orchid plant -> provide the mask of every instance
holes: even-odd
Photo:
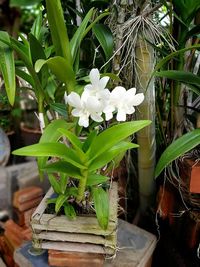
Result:
[[[129,149],[138,147],[138,145],[130,142],[127,138],[144,127],[150,124],[150,121],[133,121],[125,122],[127,114],[131,114],[135,111],[134,107],[139,105],[144,99],[144,95],[140,93],[136,94],[136,89],[132,88],[128,90],[121,86],[117,86],[111,91],[106,88],[109,78],[106,76],[101,78],[98,69],[91,69],[89,76],[91,83],[86,85],[81,95],[72,91],[69,95],[65,95],[66,106],[70,107],[72,116],[78,117],[78,125],[84,128],[91,126],[90,122],[94,121],[100,124],[105,120],[107,121],[112,119],[112,126],[103,130],[99,127],[95,126],[84,139],[77,134],[75,124],[60,119],[52,121],[45,129],[39,143],[34,145],[28,146],[14,151],[13,154],[18,155],[37,156],[40,172],[47,172],[51,185],[58,196],[48,201],[55,204],[55,212],[58,213],[62,207],[66,215],[70,218],[75,218],[76,214],[74,206],[91,206],[95,209],[98,221],[103,230],[107,228],[109,219],[108,193],[106,189],[109,182],[109,176],[106,176],[102,169],[106,170],[106,166],[117,157],[120,153],[124,153]],[[114,123],[114,118],[115,114],[118,123]]]

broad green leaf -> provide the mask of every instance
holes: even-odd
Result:
[[[179,55],[185,53],[187,51],[195,49],[200,49],[200,45],[192,45],[194,46],[190,46],[186,48],[182,49],[179,50],[171,53],[161,60],[159,62],[155,67],[151,75],[148,83],[146,88],[148,88],[148,87],[150,83],[152,78],[158,70],[162,68],[170,59],[175,58]]]
[[[61,190],[59,183],[55,176],[52,174],[48,174],[49,181],[55,193],[59,194],[62,193]]]
[[[82,22],[78,28],[70,41],[71,54],[73,59],[73,63],[74,63],[76,56],[82,40],[84,36],[84,32],[87,26],[87,25],[91,18],[93,14],[94,9],[90,9],[88,13],[86,15]]]
[[[6,91],[10,105],[14,105],[15,97],[16,86],[15,79],[15,72],[14,55],[13,50],[8,45],[1,41],[0,42],[0,70],[2,74],[4,80]],[[10,43],[10,38],[7,32],[0,31],[0,38],[1,40],[5,40],[6,42]]]
[[[59,56],[51,58],[47,59],[49,60],[44,60],[40,59],[36,62],[35,67],[36,72],[39,72],[42,67],[46,63],[54,75],[55,74],[58,79],[63,82],[68,86],[70,85],[70,88],[74,88],[76,82],[75,79],[75,75],[73,70],[70,64],[63,58]]]
[[[53,103],[49,105],[51,106],[50,107],[60,115],[64,117],[65,118],[67,118],[67,113],[66,104],[58,103]]]
[[[60,131],[69,141],[77,152],[77,155],[79,155],[80,160],[82,163],[86,163],[87,159],[86,155],[83,151],[82,148],[82,144],[78,137],[76,135],[69,131],[65,129],[61,128],[57,130]]]
[[[65,58],[67,60],[67,64],[72,67],[72,59],[71,54],[69,41],[64,19],[63,12],[60,0],[46,0],[47,16],[50,28],[51,35],[53,44],[54,44],[55,49],[56,53],[57,56],[61,56]]]
[[[60,185],[61,193],[64,194],[65,192],[68,180],[68,176],[64,173],[60,173]]]
[[[66,218],[72,219],[72,220],[76,218],[76,214],[75,210],[73,206],[66,202],[65,204],[64,202],[64,209],[65,215],[68,217]]]
[[[75,148],[80,149],[82,148],[82,143],[77,136],[68,130],[63,128],[59,128],[58,131],[67,138],[70,142]]]
[[[88,154],[89,160],[91,161],[110,149],[115,145],[129,136],[147,126],[152,122],[148,120],[141,120],[139,121],[134,121],[121,123],[117,125],[111,127],[105,130],[98,135],[88,150],[86,154]]]
[[[164,170],[165,167],[171,163],[171,162],[179,157],[185,153],[191,150],[195,147],[200,144],[200,129],[196,129],[192,131],[186,134],[185,134],[176,140],[166,148],[166,149],[162,154],[157,164],[155,171],[155,177],[158,177],[160,173]]]
[[[194,73],[183,71],[170,70],[168,71],[163,71],[157,72],[156,71],[155,76],[160,77],[165,77],[169,79],[175,80],[183,83],[187,85],[191,90],[199,95],[200,95],[200,80],[199,76],[192,74]]]
[[[31,29],[31,33],[35,36],[35,39],[36,37],[39,41],[41,32],[42,24],[42,12],[40,9],[39,13],[36,18]]]
[[[72,128],[73,126],[73,124],[72,123],[68,123],[64,120],[58,119],[60,120],[55,120],[53,121],[45,128],[43,133],[40,139],[39,143],[54,142],[58,141],[60,139],[61,135],[61,133],[57,131],[57,129],[62,127],[68,129]],[[37,159],[39,171],[43,166],[45,166],[46,162],[48,158],[49,157],[41,157]],[[40,173],[41,178],[43,178],[43,176],[41,172]]]
[[[24,71],[20,70],[22,69],[16,68],[15,67],[15,72],[17,76],[18,76],[27,82],[33,87],[34,87],[34,82],[32,78],[29,74]]]
[[[136,144],[133,144],[129,142],[121,141],[110,149],[106,151],[102,156],[102,154],[95,158],[89,165],[89,170],[92,171],[93,171],[100,168],[105,166],[105,165],[111,161],[116,157],[123,152],[127,151],[128,149],[140,147]]]
[[[29,33],[29,37],[30,47],[31,55],[33,66],[37,60],[41,59],[46,60],[46,56],[42,46],[39,41],[38,41],[34,35],[30,34]],[[39,77],[40,80],[43,88],[45,88],[49,77],[48,68],[45,64],[40,70]]]
[[[102,24],[95,24],[92,29],[101,46],[103,50],[105,55],[106,61],[110,59],[113,54],[113,37],[111,32],[108,27]]]
[[[162,77],[164,77],[175,80],[186,83],[190,84],[194,84],[195,85],[200,86],[200,78],[199,76],[194,74],[190,72],[182,71],[173,70],[169,70],[167,71],[163,71],[157,72],[156,71],[155,76]]]
[[[60,194],[62,195],[59,195],[56,201],[55,210],[56,213],[58,213],[63,205],[66,201],[68,197],[69,196],[64,195]]]
[[[84,152],[88,152],[87,151],[92,143],[95,139],[97,136],[97,131],[95,130],[93,130],[88,136],[84,143],[82,148]]]
[[[59,162],[52,163],[47,165],[42,168],[42,170],[49,172],[47,173],[52,173],[57,172],[64,173],[69,176],[73,178],[81,179],[82,177],[81,172],[80,174],[80,169],[65,161],[57,161]]]
[[[69,148],[65,145],[57,142],[51,142],[47,143],[41,143],[28,146],[15,150],[12,153],[15,155],[27,156],[44,157],[57,157],[65,159],[66,161],[79,168],[83,169],[86,167],[81,164],[81,163],[78,158],[75,151],[71,148]]]
[[[40,143],[47,142],[54,142],[58,140],[59,140],[62,135],[59,131],[56,131],[60,128],[71,129],[74,125],[73,123],[69,123],[64,120],[60,119],[59,119],[51,122],[45,129],[40,139]]]
[[[92,186],[107,182],[109,179],[109,177],[98,174],[90,174],[87,179],[86,185],[88,186]]]
[[[32,6],[40,3],[42,1],[40,0],[10,0],[10,6],[13,7],[23,7]]]
[[[94,202],[95,209],[98,222],[102,229],[106,230],[108,226],[109,218],[109,199],[108,194],[103,188],[99,187],[93,187],[92,190],[92,195]]]

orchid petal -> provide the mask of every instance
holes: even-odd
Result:
[[[122,109],[118,109],[117,116],[116,117],[117,121],[126,121],[126,112]]]
[[[99,82],[99,87],[102,89],[104,89],[106,86],[109,80],[109,77],[107,76],[105,76],[101,78]]]
[[[91,91],[93,88],[92,84],[87,84],[84,88],[84,92],[85,90],[88,91],[86,90]]]
[[[113,118],[113,113],[111,112],[105,112],[105,117],[106,121],[108,121]]]
[[[79,126],[82,126],[86,128],[89,126],[89,117],[87,116],[82,116],[80,117],[78,122]]]
[[[102,122],[103,120],[103,119],[100,114],[96,113],[96,115],[94,112],[92,115],[91,113],[91,117],[94,121],[98,122]]]
[[[81,101],[80,97],[77,93],[73,92],[72,92],[68,95],[67,100],[69,104],[70,105],[77,108],[81,108],[82,104],[81,106]]]
[[[101,103],[96,97],[92,96],[91,96],[89,97],[88,98],[86,103],[86,107],[89,111],[90,112],[92,113],[97,112],[102,112],[103,107]]]
[[[95,68],[94,68],[90,71],[89,78],[90,76],[90,80],[92,84],[93,85],[97,85],[99,83],[100,75],[99,70]]]
[[[133,106],[137,106],[141,104],[143,102],[144,98],[144,94],[143,93],[139,93],[137,94],[133,97],[133,98],[131,102]]]
[[[71,112],[74,117],[79,117],[81,114],[81,110],[80,109],[76,109],[76,108],[71,111],[73,112]]]

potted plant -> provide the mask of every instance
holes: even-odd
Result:
[[[38,164],[40,172],[47,172],[53,190],[47,194],[45,201],[53,207],[53,215],[47,215],[47,211],[44,207],[44,201],[33,215],[32,220],[32,226],[34,233],[40,240],[44,239],[44,234],[38,235],[38,231],[44,230],[46,232],[50,231],[50,235],[46,235],[47,240],[51,240],[54,234],[56,242],[59,235],[54,232],[64,233],[69,233],[64,238],[65,241],[71,241],[78,242],[79,237],[71,238],[71,233],[86,233],[81,242],[91,242],[97,237],[95,242],[100,245],[104,244],[109,247],[108,253],[114,254],[116,243],[116,237],[114,234],[117,224],[117,202],[116,185],[112,183],[107,171],[109,164],[128,149],[138,147],[138,145],[130,142],[129,137],[144,127],[150,124],[150,121],[134,121],[124,122],[126,119],[126,114],[132,114],[135,110],[134,106],[140,105],[144,98],[144,94],[136,94],[136,89],[134,88],[127,90],[121,86],[117,86],[110,92],[106,87],[109,77],[100,78],[98,69],[92,69],[89,76],[91,83],[86,85],[81,95],[75,92],[71,92],[66,98],[68,108],[71,112],[71,117],[79,117],[78,121],[71,122],[67,122],[63,120],[55,120],[47,126],[38,144],[25,147],[14,151],[13,154],[18,155],[34,156],[38,157]],[[97,220],[92,217],[82,220],[83,224],[79,227],[81,221],[77,215],[80,211],[81,215],[92,213],[96,212]],[[35,243],[35,247],[52,248],[49,244],[49,242]],[[55,242],[56,249],[69,249],[69,246],[59,245]],[[56,217],[62,210],[66,216]],[[115,199],[109,200],[109,191],[112,198],[115,194]],[[113,184],[115,188],[114,193],[111,190]],[[113,118],[115,113],[117,124]],[[103,122],[108,127],[103,127]],[[102,254],[105,249],[100,249]],[[57,194],[52,196],[53,191]],[[77,216],[77,220],[73,221]],[[91,234],[93,236],[90,241]]]
[[[136,94],[136,88],[127,90],[119,85],[111,91],[105,88],[109,79],[108,75],[101,77],[98,69],[92,69],[89,76],[90,84],[88,84],[88,77],[80,77],[79,66],[81,41],[99,20],[109,13],[104,12],[95,18],[94,9],[90,9],[71,39],[69,40],[60,2],[59,0],[46,0],[48,24],[50,29],[53,45],[52,54],[43,48],[33,31],[28,41],[22,36],[20,42],[8,37],[5,32],[0,34],[0,44],[3,49],[3,54],[5,61],[9,58],[10,65],[4,65],[11,70],[12,77],[7,77],[8,73],[6,70],[3,74],[7,82],[7,91],[10,102],[14,103],[14,63],[10,48],[16,50],[27,69],[28,74],[22,70],[16,69],[16,73],[32,85],[38,105],[38,115],[43,133],[38,144],[33,145],[16,150],[13,154],[38,157],[38,166],[42,177],[46,171],[55,195],[51,197],[51,192],[47,194],[49,204],[53,207],[53,215],[46,217],[47,212],[44,208],[44,202],[39,206],[37,211],[42,217],[33,216],[32,225],[34,232],[35,240],[40,242],[35,242],[35,248],[43,244],[44,235],[38,236],[40,230],[51,231],[47,238],[58,237],[57,229],[62,234],[66,225],[69,232],[65,237],[65,241],[70,240],[72,231],[69,225],[73,226],[79,223],[79,213],[96,213],[97,220],[89,217],[89,221],[95,221],[93,232],[87,232],[84,226],[86,235],[81,232],[82,242],[88,242],[88,234],[94,240],[98,235],[98,245],[107,240],[110,248],[109,253],[115,253],[116,239],[113,234],[117,224],[111,215],[117,216],[117,200],[109,199],[110,188],[114,185],[115,189],[110,195],[116,195],[116,186],[110,180],[109,170],[117,165],[116,159],[128,149],[138,146],[127,140],[131,135],[148,125],[151,121],[136,121],[124,122],[127,114],[133,114],[136,106],[143,102],[144,94]],[[47,111],[52,112],[52,104],[61,104],[66,114],[65,119],[48,120]],[[112,49],[108,49],[108,43],[102,42],[108,33],[101,30],[97,35],[99,41],[108,58]],[[47,87],[49,80],[53,81],[53,90],[48,91]],[[59,212],[64,212],[66,216],[56,219]],[[109,207],[109,203],[115,206],[113,213]],[[64,95],[66,104],[62,103]],[[116,114],[117,124],[113,118]],[[38,21],[35,29],[40,25]],[[58,249],[64,249],[62,245]]]

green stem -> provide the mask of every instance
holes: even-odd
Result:
[[[77,202],[81,202],[84,198],[84,194],[86,189],[86,184],[88,176],[88,169],[84,170],[82,172],[82,179],[80,179],[78,187],[78,192],[77,199],[76,197]]]

